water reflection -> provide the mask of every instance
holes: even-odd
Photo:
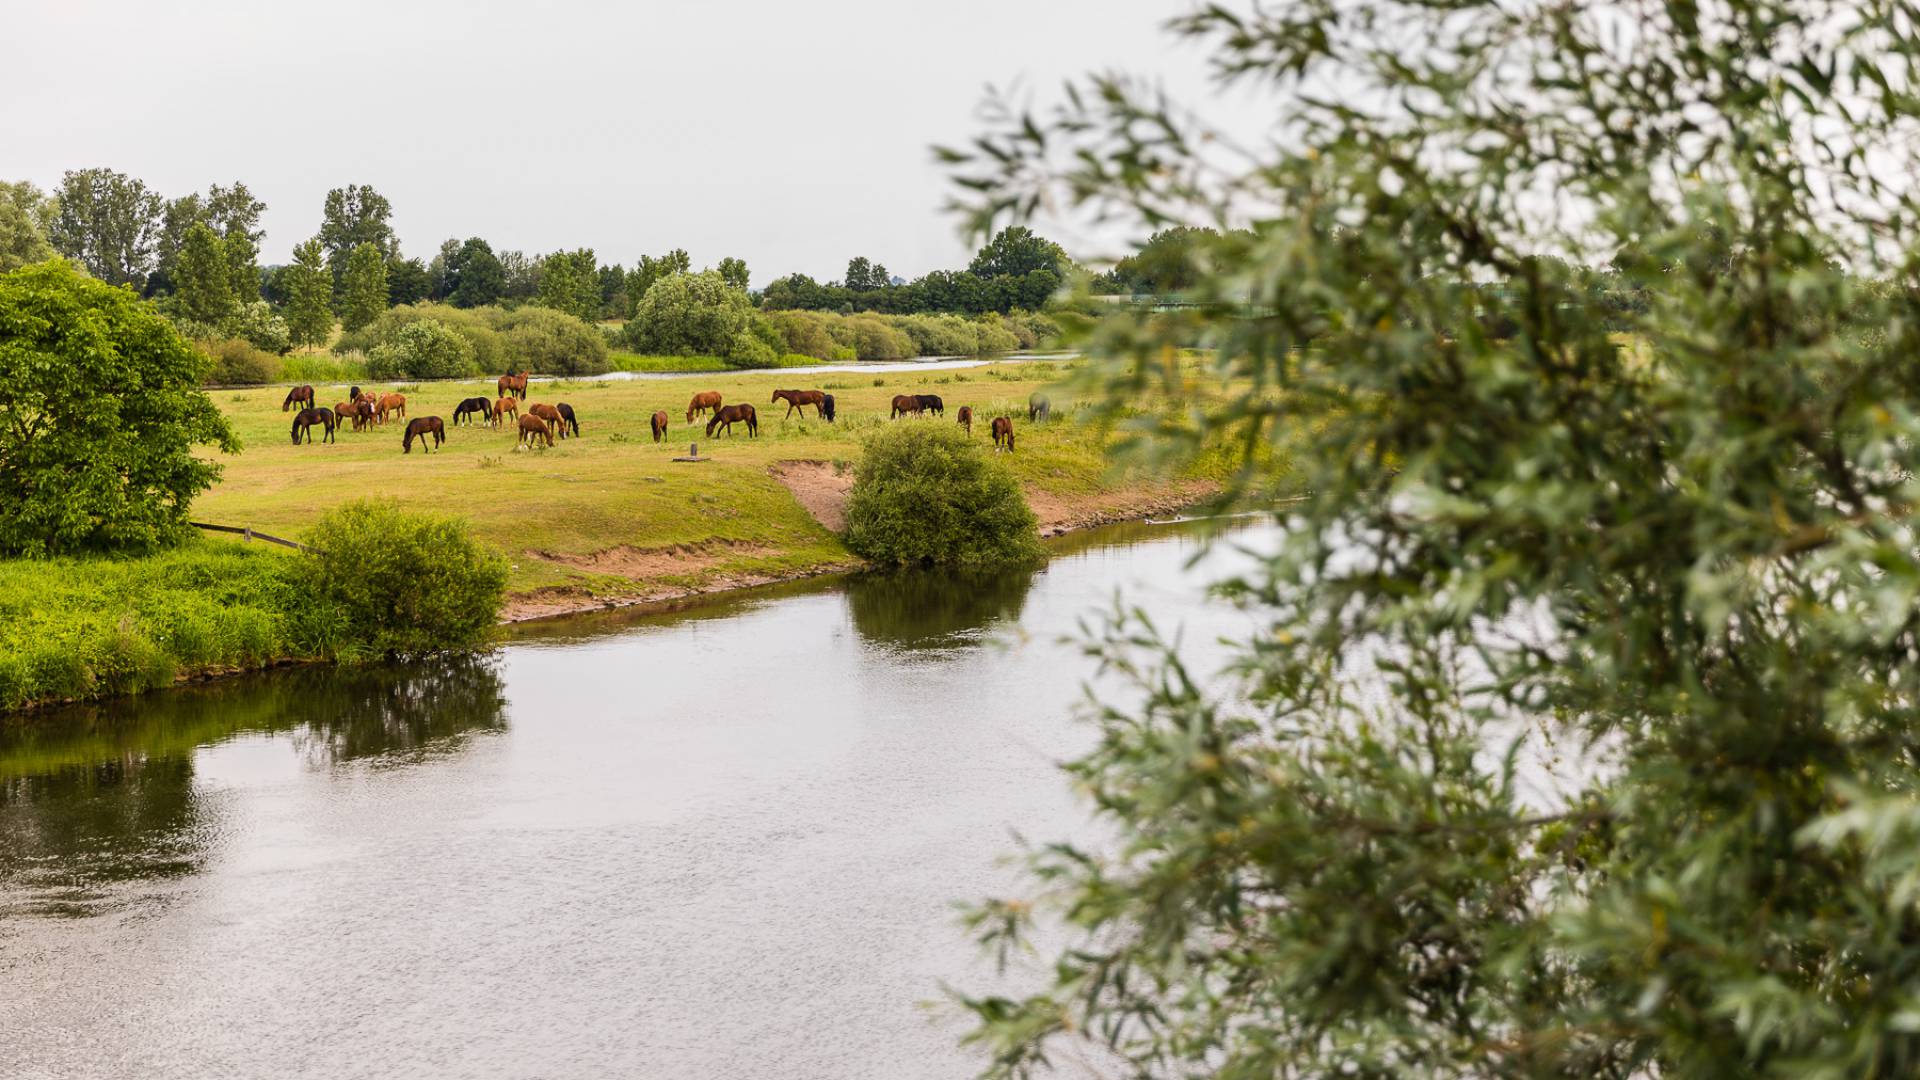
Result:
[[[284,733],[315,768],[361,759],[394,764],[453,749],[472,733],[505,730],[506,695],[502,680],[489,661],[469,658],[424,665],[300,669],[134,699],[34,714],[27,723],[0,731],[0,878],[0,915],[18,909],[70,915],[91,911],[105,885],[137,879],[159,880],[191,873],[202,865],[219,815],[218,794],[196,787],[194,749],[247,733]]]
[[[846,598],[852,624],[867,643],[898,650],[937,648],[976,642],[999,626],[1018,621],[1037,574],[1031,569],[1017,569],[989,572],[946,572],[904,571],[856,575],[846,582]]]

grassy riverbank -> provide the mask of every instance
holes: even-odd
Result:
[[[401,426],[339,432],[336,443],[292,446],[278,388],[220,391],[212,395],[244,440],[241,454],[220,457],[225,475],[194,507],[194,518],[298,538],[330,508],[363,497],[389,498],[404,508],[464,518],[480,543],[506,555],[511,565],[507,618],[527,618],[701,593],[849,568],[857,564],[831,528],[865,435],[890,422],[952,424],[961,404],[975,409],[974,437],[985,449],[992,415],[1015,416],[1020,449],[1003,457],[1049,532],[1172,509],[1205,494],[1215,477],[1195,474],[1167,484],[1117,476],[1109,470],[1102,433],[1074,420],[1075,402],[1059,385],[1075,360],[960,369],[796,376],[744,371],[683,380],[536,383],[529,402],[568,402],[577,410],[584,436],[546,449],[521,449],[511,430],[449,425],[447,444],[437,452],[401,453]],[[191,677],[310,657],[277,568],[297,553],[212,536],[153,558],[0,561],[0,708],[139,690]],[[701,423],[684,421],[688,397],[708,389],[760,410],[761,436],[706,439]],[[451,416],[458,400],[491,392],[483,382],[387,386],[408,395],[410,416]],[[786,406],[768,404],[773,388],[786,385],[826,389],[838,399],[838,423],[785,416]],[[938,393],[947,401],[947,419],[888,421],[889,402],[897,393]],[[1043,388],[1055,403],[1053,423],[1026,423],[1027,395]],[[653,443],[647,421],[659,409],[673,420],[667,441]],[[320,385],[323,404],[345,398],[346,386]],[[675,462],[697,440],[704,462]]]

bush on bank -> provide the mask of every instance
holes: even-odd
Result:
[[[273,546],[199,537],[159,554],[138,558],[91,557],[0,561],[0,711],[60,700],[96,698],[166,687],[182,675],[262,667],[281,660],[365,660],[472,649],[488,642],[505,588],[505,563],[476,545],[462,523],[401,512],[390,505],[360,503],[335,509],[308,537],[323,553],[317,557]]]
[[[850,550],[877,565],[890,567],[936,565],[970,568],[1031,561],[1040,557],[1037,522],[1011,472],[990,459],[953,424],[897,424],[883,429],[866,442],[847,507],[845,541]]]

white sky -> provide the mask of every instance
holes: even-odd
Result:
[[[1210,98],[1202,54],[1160,30],[1183,0],[815,0],[809,2],[686,0],[331,0],[325,1],[9,0],[0,47],[0,177],[55,186],[64,170],[103,165],[140,177],[166,197],[241,179],[267,204],[262,262],[285,262],[293,245],[316,232],[327,188],[368,182],[391,200],[404,253],[429,259],[444,238],[481,235],[500,251],[593,247],[604,263],[685,247],[698,267],[732,254],[748,260],[756,286],[792,270],[834,280],[852,255],[868,255],[902,276],[963,266],[971,251],[942,207],[950,189],[927,147],[973,135],[985,86],[1020,81],[1047,101],[1065,78],[1108,68],[1156,77],[1190,104]]]

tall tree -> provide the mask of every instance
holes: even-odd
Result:
[[[142,287],[152,271],[155,245],[162,226],[163,200],[139,180],[108,169],[96,168],[67,172],[57,193],[57,207],[48,236],[55,249],[84,267],[88,273],[110,284]]]
[[[150,295],[169,293],[175,290],[175,263],[188,231],[194,224],[205,223],[225,242],[243,236],[244,244],[230,246],[230,250],[257,253],[258,243],[265,233],[259,227],[259,219],[266,206],[254,197],[242,182],[226,187],[212,185],[206,194],[192,193],[166,202],[159,234],[155,243],[155,267],[146,284],[145,291]]]
[[[685,249],[674,249],[661,257],[642,256],[635,267],[629,274],[627,293],[630,308],[636,309],[647,290],[656,281],[669,275],[690,273],[691,259]]]
[[[849,261],[843,284],[849,289],[857,291],[869,291],[884,288],[890,284],[890,275],[885,267],[864,257],[855,257]]]
[[[384,259],[398,254],[397,240],[389,222],[392,211],[390,202],[367,184],[329,190],[323,205],[323,219],[318,238],[321,242],[330,267],[334,270],[336,287],[341,287],[342,279],[352,251],[363,244],[372,244]]]
[[[226,235],[222,241],[227,266],[230,288],[236,303],[243,306],[261,299],[261,278],[254,238],[248,230],[237,230]]]
[[[728,257],[720,260],[716,268],[722,279],[731,287],[744,291],[749,290],[750,276],[747,265],[743,259]]]
[[[503,251],[498,257],[504,281],[500,299],[520,301],[532,300],[538,292],[540,281],[542,264],[519,251]]]
[[[49,200],[35,185],[27,182],[9,183],[0,181],[0,273],[52,258],[55,253],[46,233],[46,224],[54,212]]]
[[[544,257],[537,302],[542,306],[565,312],[586,321],[598,320],[600,308],[600,290],[597,260],[592,249],[580,249],[570,252],[556,252]]]
[[[456,307],[470,308],[498,303],[505,294],[507,286],[506,271],[490,246],[482,238],[474,237],[466,241],[444,259],[449,301]]]
[[[1060,274],[1068,263],[1065,253],[1058,245],[1039,236],[1026,226],[1015,225],[1002,229],[983,246],[969,266],[969,272],[979,277],[1022,276],[1042,270]]]
[[[281,286],[286,295],[285,314],[292,342],[297,346],[317,346],[326,344],[331,336],[334,321],[332,306],[333,281],[326,264],[324,247],[317,237],[295,247],[294,262],[284,267],[280,274]]]
[[[206,222],[224,239],[229,240],[242,234],[256,247],[265,234],[259,225],[260,216],[267,207],[265,203],[255,198],[244,183],[236,181],[230,186],[211,185],[202,202]]]
[[[429,298],[432,290],[432,279],[428,268],[418,258],[408,259],[392,259],[387,263],[388,279],[388,306],[410,305]]]
[[[339,315],[343,329],[351,333],[365,327],[386,310],[388,295],[386,257],[374,243],[361,243],[348,254],[346,266],[338,275],[341,282]]]
[[[194,223],[187,231],[173,268],[174,284],[171,306],[178,315],[209,326],[216,326],[233,312],[236,302],[233,287],[233,277],[224,243],[206,223]]]

